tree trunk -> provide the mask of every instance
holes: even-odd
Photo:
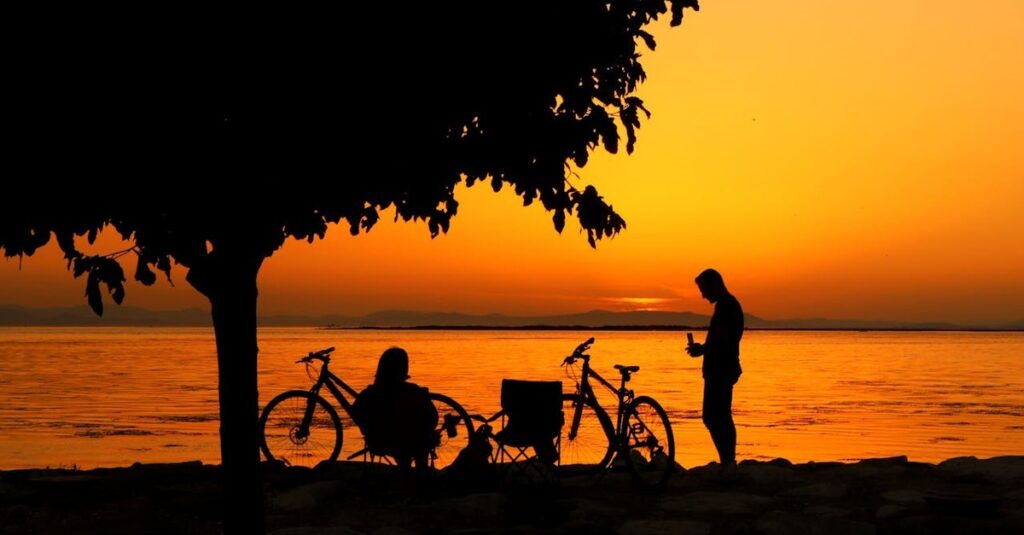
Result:
[[[265,534],[263,495],[260,468],[258,416],[257,347],[257,275],[262,259],[247,255],[232,255],[212,253],[206,265],[190,270],[188,281],[210,300],[217,347],[219,387],[221,457],[224,485],[224,534]]]

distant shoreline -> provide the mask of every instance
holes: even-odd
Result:
[[[459,330],[523,330],[546,331],[582,330],[649,331],[702,330],[710,321],[710,316],[686,311],[617,311],[597,310],[575,313],[540,315],[474,314],[454,312],[431,312],[400,310],[385,310],[364,315],[314,314],[262,314],[257,319],[258,325],[266,327],[310,327],[346,329]],[[34,308],[0,304],[0,326],[114,326],[137,327],[174,326],[212,326],[210,311],[198,308],[160,311],[131,307],[111,307],[102,318],[98,317],[85,305],[68,307]],[[744,314],[747,330],[790,331],[830,331],[859,332],[882,331],[907,332],[921,331],[934,332],[1024,332],[1024,320],[975,322],[867,320],[816,318],[767,319],[751,314]]]

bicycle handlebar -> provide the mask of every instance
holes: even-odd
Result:
[[[331,346],[322,350],[311,352],[305,357],[295,362],[297,363],[310,362],[315,359],[320,360],[327,360],[331,352],[335,350],[335,346]]]
[[[595,342],[595,338],[591,337],[579,345],[574,351],[572,355],[566,357],[563,361],[562,365],[570,365],[574,363],[577,358],[584,358],[589,357],[584,352],[589,349],[591,345]]]

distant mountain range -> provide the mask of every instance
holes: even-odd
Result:
[[[546,329],[559,328],[678,329],[706,327],[710,316],[686,312],[650,311],[619,312],[595,310],[576,314],[533,316],[517,316],[498,314],[474,315],[469,314],[404,311],[383,311],[361,316],[327,315],[268,315],[259,317],[262,326],[312,326],[342,328],[493,328],[517,329],[530,328]],[[13,305],[0,305],[0,326],[211,326],[209,311],[197,308],[168,311],[158,311],[132,307],[106,306],[104,317],[98,317],[86,306],[46,308],[31,308]],[[848,320],[817,318],[770,320],[747,314],[746,327],[754,329],[934,330],[1024,330],[1024,320],[1005,324],[970,324]]]

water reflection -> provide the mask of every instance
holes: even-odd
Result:
[[[935,461],[954,456],[1017,454],[1024,439],[1024,376],[1020,356],[1024,354],[1024,333],[776,332],[751,331],[745,335],[742,359],[745,373],[736,387],[734,412],[739,431],[739,457],[761,459],[783,456],[795,461],[850,459],[907,454],[912,460]],[[0,468],[39,466],[102,466],[197,459],[218,463],[217,379],[212,332],[202,328],[0,328]],[[342,331],[293,328],[264,328],[260,340],[260,396],[263,403],[284,390],[309,388],[307,371],[293,362],[313,349],[338,346],[331,366],[356,389],[371,383],[379,352],[395,344],[409,350],[415,382],[456,399],[471,412],[490,415],[498,410],[501,379],[562,380],[567,393],[574,385],[558,364],[581,340],[595,335],[592,366],[607,373],[616,362],[641,365],[631,385],[638,393],[654,396],[665,406],[675,427],[678,458],[685,466],[707,463],[716,456],[700,420],[701,382],[699,364],[682,353],[685,339],[679,332]],[[356,430],[348,427],[342,457],[360,447]],[[606,407],[614,406],[610,396],[597,392]],[[962,358],[982,350],[985,359]]]

